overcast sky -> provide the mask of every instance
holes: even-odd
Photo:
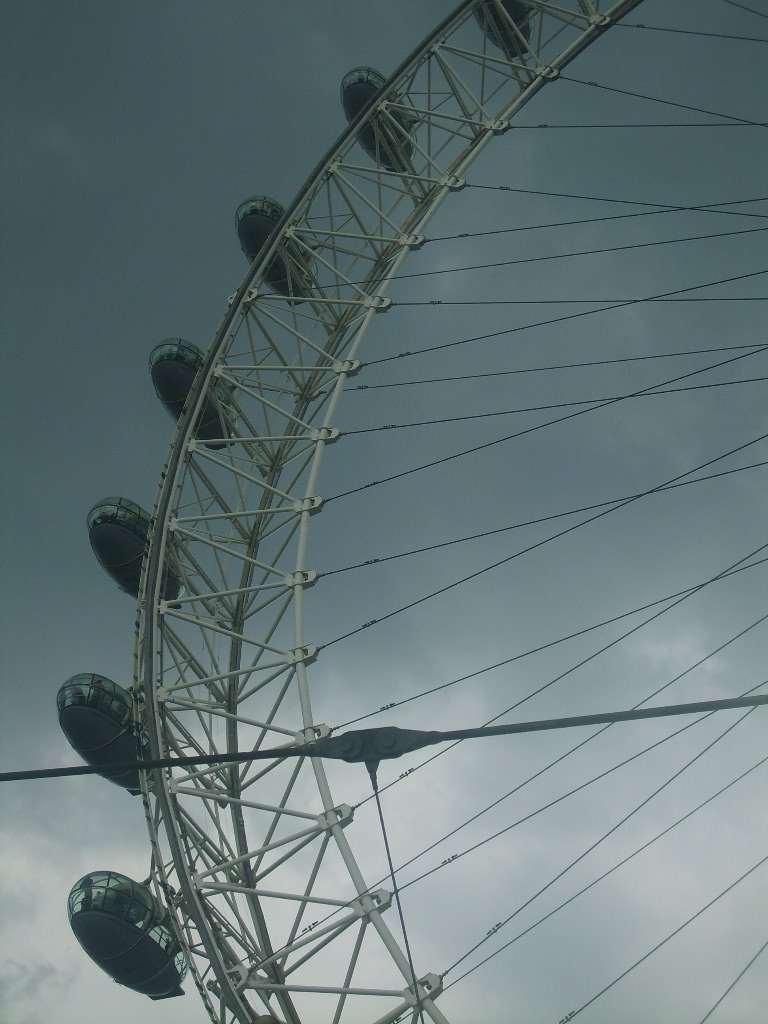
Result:
[[[2,301],[3,648],[5,696],[1,770],[77,763],[56,722],[55,690],[75,672],[96,671],[125,684],[131,678],[134,607],[94,563],[84,520],[94,500],[121,492],[151,509],[173,427],[152,391],[146,360],[158,340],[179,335],[205,348],[246,268],[234,231],[234,210],[243,197],[264,191],[287,204],[344,126],[337,88],[345,70],[364,63],[389,74],[451,7],[437,0],[309,3],[8,2],[0,10],[3,57]],[[746,234],[403,280],[393,290],[394,307],[374,323],[363,360],[508,330],[494,339],[367,367],[339,408],[344,431],[505,411],[504,416],[346,436],[331,452],[320,489],[326,496],[557,417],[569,409],[513,413],[508,410],[619,396],[701,370],[671,387],[735,383],[627,401],[339,501],[313,524],[313,566],[322,572],[647,491],[761,436],[765,428],[765,354],[748,349],[765,340],[765,276],[716,284],[684,296],[718,301],[646,303],[544,327],[529,326],[588,306],[498,304],[498,300],[612,300],[651,296],[766,270],[765,233]],[[652,209],[588,200],[468,188],[443,205],[429,238],[512,227],[533,229],[428,244],[403,265],[404,274],[763,228],[766,170],[765,127],[730,122],[714,128],[709,110],[751,121],[765,120],[765,43],[723,36],[768,37],[768,20],[720,0],[648,0],[626,21],[684,32],[615,27],[568,69],[569,76],[701,108],[699,113],[564,81],[549,85],[470,170],[470,183],[686,207],[748,200],[738,215],[684,212],[537,230],[535,226]],[[649,497],[336,645],[316,665],[315,713],[332,726],[704,583],[766,544],[764,466]],[[740,722],[733,711],[714,716],[403,892],[403,905],[418,972],[443,972],[732,724],[732,731],[445,979],[446,985],[766,756],[764,710]],[[768,853],[765,764],[590,891],[445,993],[439,1004],[451,1022],[553,1024],[588,1001]],[[66,922],[69,887],[86,871],[111,867],[140,880],[148,874],[149,853],[139,801],[95,777],[4,786],[0,932],[1,1024],[169,1024],[207,1020],[191,983],[186,998],[154,1004],[108,980],[82,953]],[[707,587],[579,668],[573,667],[671,603],[659,604],[366,722],[443,729],[483,723],[559,675],[569,674],[510,716],[521,719],[629,708],[698,663],[654,701],[658,704],[740,695],[765,676],[765,570],[760,564]],[[697,1024],[765,942],[768,866],[762,866],[579,1016],[595,1024]],[[584,738],[565,733],[461,745],[383,797],[396,865],[404,862]],[[320,644],[519,551],[578,521],[572,516],[329,577],[312,592],[306,633]],[[683,720],[616,727],[402,871],[402,885],[689,723]],[[716,1024],[757,1024],[765,1010],[768,951],[709,1018]],[[371,803],[357,813],[366,876],[382,876],[384,860]],[[608,360],[632,361],[393,388],[371,386]],[[367,796],[366,773],[346,766],[332,775],[348,804]],[[739,469],[767,459],[762,441],[693,475]],[[413,755],[381,773],[382,784],[424,759]],[[426,300],[475,300],[472,306],[405,305]],[[705,122],[708,127],[584,127]],[[327,1024],[322,1007],[306,1024]]]

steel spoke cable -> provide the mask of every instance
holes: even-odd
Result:
[[[410,971],[417,1012],[422,1024],[424,1024],[423,1008],[411,951],[406,929],[400,894],[400,888],[397,883],[394,866],[378,789],[375,765],[369,764],[368,769],[371,781],[384,843],[390,878],[392,883],[393,895],[396,901],[400,923]]]
[[[620,864],[616,865],[602,876],[591,883],[581,891],[585,891],[590,888],[598,882],[604,877],[611,873],[628,860],[644,849],[657,839],[664,835],[668,832],[672,830],[675,826],[688,818],[697,811],[734,785],[739,781],[766,761],[768,758],[764,758],[729,783],[704,801],[697,807],[690,811],[677,822],[674,823],[653,839],[648,842],[642,847],[634,853],[625,858]],[[352,906],[355,901],[353,899],[343,906],[331,911],[326,917],[321,919],[318,923],[323,924],[339,914],[342,910]],[[386,880],[385,876],[372,883],[366,891],[367,895],[373,892]],[[695,722],[690,724],[679,731],[683,731],[702,720],[704,719],[700,718]],[[560,908],[556,908],[547,914],[542,920],[545,920]],[[407,861],[397,869],[399,871],[412,862],[412,860]],[[577,893],[569,899],[565,901],[564,905],[576,898],[576,897],[582,893]],[[653,746],[657,746],[669,739],[674,737],[669,736]],[[759,688],[759,686],[765,684],[761,684],[745,692],[750,693]],[[498,950],[490,955],[487,959],[490,959],[502,950]],[[481,966],[480,963],[465,973],[468,974],[475,970],[477,966]],[[462,976],[455,980],[450,984],[455,984],[462,979],[465,975]],[[391,859],[390,861],[390,868],[392,873]],[[380,801],[377,800],[377,802],[380,808]],[[517,936],[513,941],[522,936]],[[704,717],[709,717],[709,715],[705,715]],[[403,886],[402,888],[407,888],[407,886]],[[535,927],[534,924],[531,928]]]
[[[609,506],[637,497],[642,497],[645,491],[601,502],[493,529],[387,555],[371,558],[364,561],[322,571],[318,573],[318,578],[325,577],[369,567],[433,551],[514,530],[579,513]],[[654,494],[666,492],[766,466],[768,461],[766,460],[672,484],[653,490]]]
[[[767,762],[768,756],[761,759],[677,820],[619,861],[591,882],[563,901],[554,908],[463,973],[447,985],[445,989],[452,987],[481,967],[570,904],[589,891],[624,865],[683,823]]]
[[[84,768],[78,767],[51,769],[34,772],[8,773],[0,773],[0,781],[10,781],[21,778],[65,777],[71,775],[91,774],[106,769],[127,769],[133,763],[125,763],[101,765],[98,769],[89,766]],[[273,751],[266,752],[255,752],[213,756],[205,758],[194,757],[163,759],[145,762],[148,768],[159,767],[171,767],[193,763],[200,763],[204,760],[211,761],[218,758],[221,762],[232,761],[241,761],[245,758],[257,759],[264,756],[277,756],[285,751]],[[321,924],[354,905],[361,895],[371,894],[385,879],[380,879],[363,893],[358,894],[345,904],[332,911],[316,924]],[[277,952],[278,953],[289,947],[281,947]]]
[[[654,953],[726,895],[768,860],[767,854],[711,900],[692,915],[677,928],[658,943],[623,972],[576,1010],[572,1016],[574,1017],[586,1009],[636,968],[644,962]]]
[[[743,969],[739,973],[733,981],[701,1020],[698,1024],[704,1024],[710,1018],[713,1013],[752,966],[768,946],[768,940],[767,940],[754,955]]]
[[[517,225],[508,227],[456,233],[452,235],[436,236],[426,240],[425,244],[447,241],[455,241],[471,238],[478,238],[573,226],[579,226],[683,212],[693,212],[712,213],[757,219],[765,219],[768,215],[760,213],[721,209],[715,206],[664,206],[663,208],[639,211],[629,213],[587,217],[528,225]],[[520,190],[499,186],[474,186],[502,191],[527,192],[532,190]],[[742,203],[765,201],[762,197],[751,200],[743,200]],[[607,202],[622,202],[618,200],[599,200]],[[572,198],[591,198],[587,197],[572,196]],[[533,194],[551,194],[531,192]]]
[[[760,17],[768,19],[768,14],[765,13],[748,6],[735,0],[722,0],[722,2],[727,4],[732,7],[740,9]]]
[[[706,212],[715,211],[725,207],[741,205],[756,202],[764,202],[768,197],[760,197],[694,205],[665,204],[641,200],[634,200],[611,197],[586,195],[581,193],[565,193],[546,190],[515,187],[505,184],[499,185],[468,182],[465,187],[473,189],[511,192],[519,194],[534,195],[555,198],[565,198],[622,205],[645,206],[669,212],[692,211],[702,211]],[[442,238],[433,238],[429,241],[445,240]],[[465,236],[449,236],[452,238]]]
[[[448,731],[443,733],[393,729],[367,730],[335,737],[328,734],[299,743],[294,742],[271,748],[255,747],[249,750],[225,753],[210,753],[154,758],[135,757],[129,761],[107,762],[91,765],[0,772],[0,782],[25,781],[138,770],[148,772],[158,769],[208,765],[246,764],[253,761],[264,760],[281,761],[286,759],[323,758],[359,763],[366,759],[347,755],[351,740],[357,748],[360,735],[385,733],[384,739],[387,744],[393,732],[414,732],[418,740],[416,749],[455,738],[495,738],[506,735],[564,729],[607,722],[643,720],[768,705],[768,695],[756,697],[727,698],[656,707],[639,711],[613,711],[590,715],[522,722],[498,727]],[[377,761],[382,757],[395,758],[399,753],[376,753]]]
[[[571,363],[519,368],[433,378],[369,384],[348,385],[342,390],[349,392],[424,385],[429,384],[454,382],[569,369],[612,365],[633,362],[639,362],[720,352],[762,348],[764,343],[745,344],[683,350],[669,353],[661,353],[637,356],[628,356],[609,359],[584,361]],[[362,363],[361,367],[365,367],[372,364]]]
[[[586,656],[482,724],[486,727],[492,725],[533,698],[627,639],[712,584],[728,578],[741,567],[746,570],[763,563],[765,558],[754,564],[749,561],[768,546],[765,544],[744,556],[717,574],[694,587],[680,593],[672,602]],[[456,748],[464,740],[456,740],[421,762],[410,770],[408,777]],[[531,651],[501,661],[490,668],[503,666],[535,652]],[[402,775],[380,788],[382,793],[402,781]],[[448,684],[444,684],[429,691],[429,696],[441,689],[446,689]],[[481,673],[479,671],[468,675],[464,678],[472,678]],[[662,602],[653,602],[652,606]]]
[[[625,758],[523,816],[466,848],[458,853],[418,875],[402,886],[403,890],[451,866],[461,859],[474,853],[522,824],[527,822],[622,768],[681,735],[688,730],[700,724],[717,712],[709,712]],[[745,691],[742,696],[748,695],[763,686],[768,685],[768,679]],[[756,709],[752,708],[746,715]]]
[[[588,779],[509,824],[484,838],[412,879],[402,887],[403,889],[418,883],[473,853],[542,813],[554,807],[616,771],[635,761],[702,722],[716,712],[709,712],[663,737]],[[768,681],[764,681],[745,692],[749,694],[765,685]]]
[[[557,124],[553,122],[549,122],[536,125],[513,125],[514,131],[530,131],[540,128],[577,128],[581,129],[624,128],[758,128],[762,125],[743,125],[730,121],[615,121],[610,124],[605,123],[599,124],[594,122],[582,124]]]
[[[363,491],[455,460],[538,431],[611,406],[619,402],[642,395],[646,392],[680,382],[697,375],[750,357],[766,350],[768,345],[747,352],[653,384],[621,397],[607,401],[601,404],[578,410],[492,440],[409,468],[379,479],[355,487],[325,499],[325,504]]]
[[[682,817],[679,821],[674,823],[657,836],[655,837],[634,853],[625,858],[621,863],[616,865],[602,876],[588,885],[582,892],[590,888],[606,876],[621,866],[621,864],[630,859],[648,846],[657,839],[664,835],[668,832],[672,830],[675,826],[688,818],[698,810],[734,785],[739,781],[766,761],[768,758],[765,758],[758,762],[729,783],[716,793],[712,795],[695,808]],[[366,889],[365,893],[359,894],[345,904],[329,912],[325,917],[320,919],[317,923],[318,925],[322,925],[326,923],[334,917],[338,915],[342,910],[347,909],[353,905],[360,896],[373,893],[382,883],[386,881],[386,877],[382,877],[372,884]],[[420,856],[420,854],[400,865],[401,866],[395,870],[399,871],[402,870]],[[703,720],[703,717],[710,717],[706,715],[678,731],[682,731]],[[678,734],[673,734],[673,736],[668,736],[652,746],[657,746],[676,735]],[[547,914],[541,921],[545,920],[560,908],[556,908]],[[578,893],[565,901],[564,905],[571,901],[582,893]],[[759,685],[745,692],[748,694],[759,688],[759,686],[765,684],[757,684]],[[475,970],[475,969],[482,964],[478,964],[465,973],[468,974]],[[502,950],[498,950],[490,955],[487,959],[490,959]],[[451,984],[455,984],[465,976],[463,975],[459,978],[454,980]],[[394,873],[393,872],[391,858],[390,861],[390,874]],[[522,936],[516,936],[508,945],[515,941]],[[281,952],[283,950],[277,950],[277,953]],[[379,814],[384,814],[380,810]],[[287,949],[289,947],[283,947],[283,949]],[[378,792],[378,788],[374,791]],[[408,886],[404,886],[401,888],[405,888]],[[534,924],[531,928],[536,926]],[[639,754],[634,756],[640,756]],[[380,808],[380,802],[378,801]]]
[[[561,72],[559,78],[564,81],[597,89],[644,100],[681,109],[688,110],[727,120],[755,126],[768,127],[768,124],[751,119],[698,107],[666,99],[661,97],[657,97],[595,82],[583,80],[570,75],[566,75]]]
[[[398,274],[397,281],[455,273],[500,268],[591,255],[597,255],[669,245],[695,241],[718,239],[765,232],[768,228],[758,227],[668,239],[643,242],[547,255],[477,264],[472,264],[444,269]],[[360,280],[352,284],[364,285],[366,281]]]
[[[585,635],[596,630],[615,623],[674,599],[691,596],[710,583],[722,580],[757,567],[768,562],[768,556],[755,562],[728,570],[714,578],[657,599],[632,609],[524,651],[430,688],[366,713],[334,727],[336,731],[425,697],[433,695],[497,669]]]
[[[621,28],[639,29],[643,29],[647,31],[652,31],[686,35],[689,36],[699,36],[727,40],[768,43],[768,38],[762,37],[754,37],[710,32],[699,30],[690,30],[620,21],[616,23]]]
[[[643,303],[645,299],[639,298],[605,306],[592,310],[579,311],[548,319],[471,337],[427,347],[413,351],[408,351],[368,361],[366,365],[370,366],[414,356],[431,353],[461,346],[479,341],[488,340],[532,329],[538,327],[547,326]],[[650,297],[657,298],[674,295],[679,292],[690,291],[761,275],[768,271],[758,271],[732,278],[726,278]]]
[[[578,855],[496,926],[496,930],[506,926],[532,903],[547,891],[592,852],[605,842],[636,814],[675,781],[746,719],[756,709],[752,708],[740,716],[700,750],[660,785]],[[444,971],[447,975],[467,959],[490,939],[493,935],[486,935]]]
[[[639,128],[662,129],[671,128],[675,129],[686,128],[717,128],[742,129],[761,126],[722,121],[702,122],[626,122],[604,123],[541,123],[532,125],[516,124],[512,126],[514,131],[544,129],[550,128],[555,129],[632,129]]]
[[[508,227],[455,233],[451,235],[434,236],[426,240],[425,244],[529,231],[589,224],[682,212],[694,212],[711,213],[756,219],[766,219],[768,214],[727,209],[729,207],[764,202],[767,197],[760,197],[712,204],[688,205],[679,205],[652,203],[647,202],[518,188],[504,185],[467,184],[468,188],[516,193],[528,195],[537,195],[554,198],[567,198],[589,201],[634,206],[639,205],[652,207],[652,209],[629,213],[542,223],[531,225],[516,225]]]
[[[766,376],[756,377],[658,390],[647,391],[640,395],[633,393],[627,395],[594,397],[586,399],[501,410],[403,423],[393,423],[341,431],[341,436],[345,437],[394,430],[399,430],[461,422],[472,421],[533,412],[548,411],[582,405],[589,405],[631,398],[650,397],[760,382],[768,380]]]
[[[596,738],[611,725],[607,725],[585,739],[530,776],[511,790],[479,812],[463,822],[439,839],[433,842],[403,863],[398,870],[403,870],[434,849],[443,842],[453,837],[466,826],[474,822],[485,813],[499,804],[508,797],[518,792],[532,781],[542,776],[547,771],[561,762],[571,754]],[[732,642],[753,627],[748,627],[745,631],[725,643],[716,651],[712,652],[703,658],[695,665],[691,666],[677,677],[658,689],[653,693],[649,695],[635,707],[639,707],[667,688],[682,677]],[[430,874],[447,866],[457,858],[452,855],[441,863],[438,868],[434,868],[422,877],[426,877]],[[749,694],[766,684],[762,683],[745,692]],[[696,721],[703,721],[702,717]],[[761,622],[768,616],[764,616]],[[520,821],[530,820],[526,818]],[[552,915],[548,914],[545,918]],[[458,966],[454,963],[453,967]]]
[[[537,779],[562,762],[571,755],[596,739],[604,732],[612,727],[611,723],[602,727],[564,752],[517,784],[501,796],[490,802],[472,816],[463,820],[438,839],[429,844],[402,864],[398,870],[406,868],[448,840],[453,838],[465,828]],[[739,640],[768,619],[768,612],[754,622],[712,650],[662,685],[654,690],[632,707],[634,711],[656,697],[732,644]]]
[[[632,504],[644,496],[652,494],[722,459],[722,454],[700,465],[693,470],[689,470],[659,484],[637,497],[630,497],[616,505],[599,511],[583,520],[568,526],[547,537],[492,563],[472,572],[405,604],[340,635],[322,645],[321,649],[331,646],[377,624],[387,621],[403,612],[456,588],[504,565],[516,558],[520,557],[570,533]],[[566,418],[570,418],[583,412],[606,407],[602,405],[570,414]],[[535,427],[519,433],[528,433],[539,428]],[[490,444],[499,443],[495,441]]]
[[[615,297],[609,298],[605,297],[562,299],[493,299],[447,300],[436,299],[424,300],[398,300],[392,306],[407,307],[440,306],[452,307],[457,306],[489,306],[493,305],[512,306],[545,305],[592,305],[602,303],[613,303],[624,305],[638,302],[649,303],[693,303],[716,302],[768,302],[768,296],[715,296],[673,297],[649,297],[633,298]]]
[[[389,854],[389,849],[387,844],[387,855],[389,860],[390,866],[392,873],[393,884],[395,884],[394,871],[392,867],[392,860]],[[382,816],[381,821],[382,829],[384,836],[385,843],[387,843],[386,829]],[[405,924],[402,920],[402,911],[401,913],[401,920],[403,927],[403,933],[407,945],[407,936],[405,936]],[[417,1001],[419,997],[418,994],[418,989],[415,984],[415,975],[414,978],[414,983],[416,994]],[[181,672],[182,670],[181,680],[185,679],[183,673],[186,670],[182,667]],[[237,901],[242,901],[242,897],[237,896]],[[234,895],[231,898],[234,906],[235,899]],[[303,348],[303,345],[299,341],[299,348]],[[212,805],[213,809],[218,816],[215,806]],[[212,897],[211,899],[211,905],[215,905]],[[296,314],[293,317],[294,323],[296,320]],[[381,808],[379,803],[379,811],[381,815]],[[413,973],[413,967],[411,963],[411,970]],[[244,929],[244,934],[249,934]],[[205,506],[202,506],[204,512],[205,510]],[[281,632],[285,632],[284,631],[281,626]],[[212,507],[210,504],[208,510]],[[409,953],[409,961],[410,959],[410,951]],[[423,1012],[421,1015],[423,1020]],[[234,681],[237,682],[237,677]],[[364,920],[363,924],[367,923]],[[422,1008],[418,1007],[419,1011]],[[162,682],[162,675],[160,679]],[[398,906],[400,910],[400,907],[398,902]],[[205,633],[204,636],[208,636]],[[186,431],[189,433],[189,430]],[[258,484],[258,481],[255,482]],[[245,929],[245,926],[242,927]],[[189,419],[189,417],[186,418]]]

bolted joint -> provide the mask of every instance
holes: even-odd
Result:
[[[318,653],[318,645],[310,644],[295,649],[286,653],[285,663],[293,665],[301,663],[305,664],[309,664],[315,661]]]
[[[348,376],[353,376],[358,373],[362,365],[361,361],[356,359],[351,359],[349,360],[337,361],[332,365],[333,372],[340,374],[344,374]]]
[[[306,570],[304,571],[299,571],[289,574],[284,577],[284,583],[287,588],[301,587],[306,589],[314,585],[319,577],[317,571]]]
[[[495,135],[499,135],[503,134],[510,129],[511,125],[510,121],[506,119],[497,119],[486,123],[484,127]]]
[[[591,25],[602,28],[606,28],[613,22],[610,16],[606,14],[594,14],[590,16],[589,21]]]
[[[466,185],[466,179],[457,175],[449,174],[445,174],[440,179],[439,184],[451,191],[461,191]]]
[[[418,980],[417,985],[420,999],[428,998],[432,999],[439,995],[443,990],[442,977],[433,973],[429,973]],[[413,1006],[417,1006],[417,1001],[412,986],[410,986],[402,992],[403,997]]]
[[[317,442],[321,441],[327,444],[333,444],[341,435],[339,428],[331,427],[314,428],[308,435],[310,439]]]
[[[295,741],[297,745],[301,746],[312,742],[318,738],[329,736],[331,732],[330,728],[325,724],[317,724],[317,725],[295,732]]]
[[[417,233],[412,233],[405,235],[401,235],[398,239],[399,244],[403,247],[415,251],[423,247],[426,241],[425,236]]]
[[[319,827],[327,831],[333,827],[338,825],[344,828],[353,821],[354,811],[350,805],[342,804],[337,807],[316,817]]]
[[[319,511],[323,504],[324,499],[319,496],[308,496],[296,502],[293,507],[295,512],[300,513],[308,512],[314,514]]]
[[[349,905],[353,912],[360,918],[368,917],[372,911],[382,912],[390,908],[392,900],[392,894],[386,889],[381,888],[370,892],[359,899],[352,901]]]
[[[372,296],[366,296],[362,301],[362,305],[367,308],[373,309],[377,312],[383,312],[389,310],[392,305],[392,299],[386,296],[376,295]]]

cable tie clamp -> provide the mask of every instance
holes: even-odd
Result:
[[[336,825],[340,825],[343,829],[353,820],[354,812],[353,808],[346,804],[341,804],[329,811],[317,816],[318,825],[326,831]]]
[[[467,183],[465,178],[451,174],[446,174],[441,177],[439,184],[447,188],[451,191],[459,191],[465,187]]]
[[[295,649],[286,653],[286,663],[294,665],[300,663],[309,664],[315,661],[318,653],[318,645],[310,644]]]
[[[308,435],[311,440],[316,441],[322,441],[328,444],[334,443],[341,436],[341,432],[339,428],[331,427],[324,427],[312,430]]]
[[[376,296],[366,296],[362,303],[364,307],[373,309],[377,312],[383,312],[388,310],[392,305],[392,300],[387,296],[374,295]]]
[[[348,376],[353,376],[357,374],[361,368],[362,364],[360,360],[354,359],[352,360],[336,361],[332,367],[333,372],[340,374],[344,373]]]
[[[363,897],[351,903],[351,908],[357,916],[361,918],[369,916],[372,911],[382,912],[390,908],[392,900],[392,894],[386,889],[381,888],[365,894]]]
[[[297,587],[308,588],[314,585],[318,578],[318,572],[311,570],[306,570],[287,574],[284,578],[285,585],[290,588]]]
[[[413,232],[412,234],[404,235],[399,238],[399,242],[401,246],[406,247],[414,251],[420,249],[425,244],[426,240],[425,236]]]
[[[321,496],[310,496],[302,499],[294,504],[294,511],[298,513],[308,512],[313,515],[321,509],[324,500]]]

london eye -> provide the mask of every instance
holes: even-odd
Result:
[[[766,127],[698,86],[701,72],[686,65],[691,92],[671,97],[646,71],[654,46],[689,62],[698,19],[670,24],[661,5],[630,0],[467,0],[385,70],[354,60],[341,69],[338,133],[294,197],[270,194],[256,183],[233,209],[232,242],[243,251],[244,276],[227,298],[212,340],[160,336],[148,350],[150,385],[175,424],[154,497],[94,496],[86,523],[95,558],[136,606],[132,679],[78,671],[59,686],[58,715],[69,742],[96,767],[136,757],[136,770],[103,774],[144,808],[150,866],[141,879],[121,870],[119,852],[74,881],[67,910],[77,940],[113,979],[169,1010],[197,998],[215,1024],[393,1024],[398,1021],[613,1020],[632,992],[635,1019],[661,1019],[694,1002],[697,1022],[760,947],[759,922],[743,908],[759,900],[766,818],[754,795],[765,761],[758,712],[458,744],[380,764],[376,797],[363,766],[313,756],[312,743],[367,725],[439,730],[766,691],[754,665],[766,611],[760,607],[760,487],[765,347],[756,328],[765,251],[759,188],[739,146]],[[743,856],[711,836],[710,808],[737,796],[755,841]],[[705,953],[730,898],[752,923],[717,975]],[[658,164],[657,202],[635,175],[632,152],[648,140]],[[143,771],[142,759],[240,756],[240,760]],[[644,983],[643,965],[658,947],[679,982]],[[708,982],[680,980],[681,964],[707,963]],[[299,746],[307,755],[261,760],[261,750]],[[548,161],[557,161],[557,189],[536,179]],[[714,190],[708,202],[689,186],[700,174]],[[716,25],[723,36],[735,10],[724,4]],[[688,182],[686,197],[663,192],[671,180]]]

